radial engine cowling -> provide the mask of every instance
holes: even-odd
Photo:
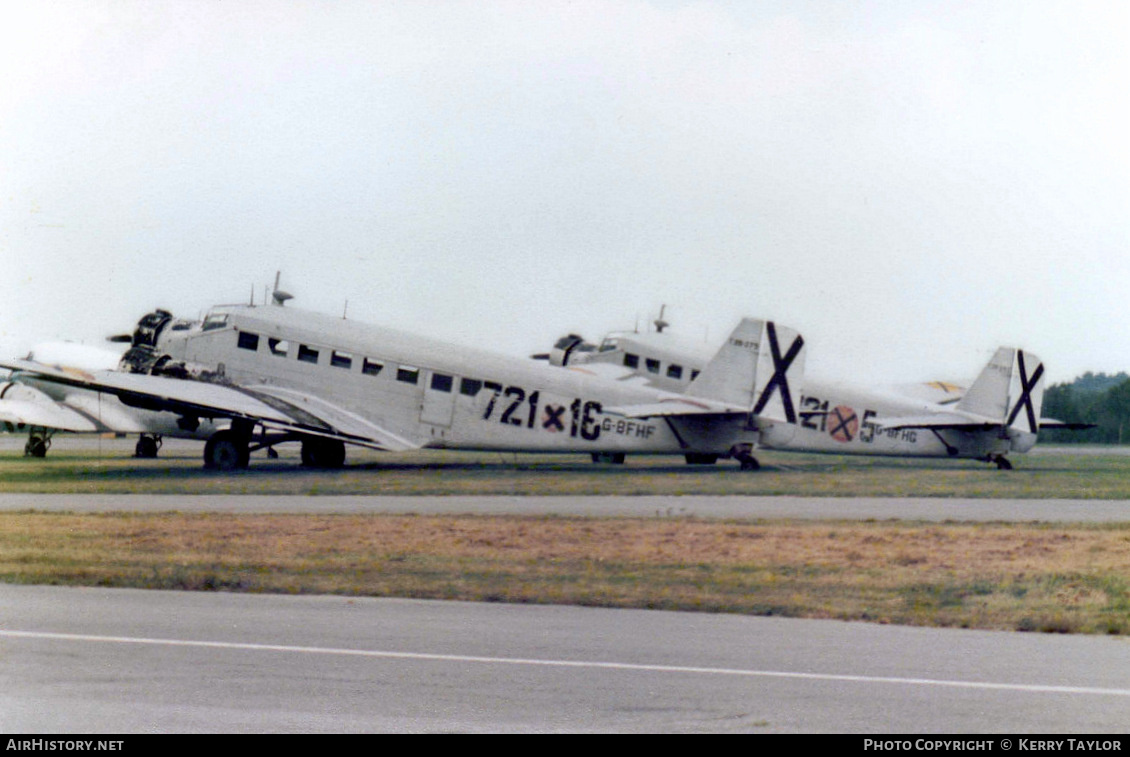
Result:
[[[557,340],[549,355],[549,364],[560,367],[567,366],[571,358],[580,353],[596,352],[597,346],[587,342],[580,336],[576,334],[569,334]]]

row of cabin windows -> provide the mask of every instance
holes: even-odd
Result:
[[[350,353],[334,349],[330,351],[330,366],[350,370],[354,362],[354,356]],[[298,361],[314,364],[318,363],[321,349],[304,344],[299,344],[296,356]],[[252,351],[258,351],[260,336],[256,333],[241,331],[238,335],[238,347]],[[268,338],[267,342],[269,354],[286,358],[289,353],[289,341],[275,338]],[[361,372],[366,375],[376,376],[380,374],[384,365],[367,357],[362,358]]]
[[[431,376],[431,389],[447,393],[452,392],[454,387],[454,376],[433,372]],[[419,382],[420,368],[407,365],[397,365],[396,377],[398,381],[414,385]],[[331,348],[330,357],[330,367],[352,369],[354,358],[353,354]],[[256,333],[241,331],[238,335],[238,347],[251,351],[258,351],[260,336]],[[299,344],[296,358],[300,361],[317,364],[321,350],[304,344]],[[460,394],[471,397],[476,396],[483,386],[483,381],[475,379],[463,378],[460,381]],[[268,350],[273,355],[286,357],[289,350],[289,343],[284,340],[268,338]],[[362,357],[362,374],[376,376],[382,371],[384,365],[367,357]]]
[[[681,365],[675,364],[668,364],[666,373],[667,377],[673,379],[678,380],[682,379],[684,369]],[[661,364],[658,359],[650,358],[645,358],[645,364],[646,370],[650,373],[658,375],[661,371]],[[625,353],[623,361],[624,366],[633,369],[638,369],[639,365],[639,356],[631,353]],[[697,377],[700,371],[696,370],[692,370],[691,375],[691,380]]]

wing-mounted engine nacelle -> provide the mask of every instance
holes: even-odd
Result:
[[[130,373],[141,373],[172,378],[224,384],[228,382],[221,363],[219,370],[204,365],[174,359],[167,354],[160,353],[152,347],[142,345],[130,348],[123,356],[119,367],[120,371]]]
[[[548,356],[549,364],[559,367],[566,366],[580,354],[591,353],[597,351],[597,346],[587,342],[580,336],[576,334],[569,334],[558,339]]]

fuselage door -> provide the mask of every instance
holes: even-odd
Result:
[[[452,421],[455,393],[453,376],[433,371],[429,376],[425,386],[423,403],[421,413],[421,421],[435,426],[450,427]]]

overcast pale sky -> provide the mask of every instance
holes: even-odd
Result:
[[[1000,344],[1020,346],[1043,356],[1052,382],[1093,371],[1130,370],[1130,2],[1029,0],[961,2],[646,2],[642,0],[504,2],[0,0],[0,352],[9,357],[51,338],[97,343],[157,306],[191,317],[215,303],[258,300],[278,269],[297,306],[373,321],[518,355],[543,350],[568,330],[596,339],[609,329],[645,325],[665,302],[674,333],[719,343],[741,315],[774,318],[805,334],[811,373],[859,381],[972,377]]]

